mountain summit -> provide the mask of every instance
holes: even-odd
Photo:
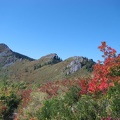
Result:
[[[11,51],[10,49],[6,44],[2,43],[0,45],[0,53],[4,52]]]
[[[2,43],[0,45],[0,67],[6,67],[10,65],[11,65],[17,61],[19,61],[23,59],[29,60],[30,61],[35,60],[24,55],[20,54],[16,52],[13,52],[6,44]]]

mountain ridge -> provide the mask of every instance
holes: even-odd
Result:
[[[92,59],[89,59],[85,57],[81,56],[76,56],[68,58],[63,61],[56,53],[51,53],[47,55],[41,57],[40,59],[36,60],[27,56],[21,54],[16,52],[13,52],[8,46],[4,44],[0,44],[0,62],[1,60],[0,67],[1,65],[0,74],[0,78],[6,77],[14,81],[26,81],[30,83],[41,83],[53,80],[59,80],[68,78],[79,77],[83,77],[90,76],[90,72],[92,72],[92,68],[95,63]]]

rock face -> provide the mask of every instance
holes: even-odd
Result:
[[[67,75],[71,74],[77,71],[83,67],[83,66],[89,70],[92,71],[92,66],[96,63],[91,59],[90,59],[83,57],[79,56],[75,56],[74,58],[73,56],[73,60],[69,65],[68,64],[66,68],[70,70],[67,72]]]
[[[30,58],[21,54],[14,52],[5,44],[1,43],[3,44],[0,44],[0,67],[6,67],[13,64],[15,61],[25,59],[32,60],[34,60]]]
[[[8,46],[4,44],[0,44],[0,57],[2,57],[7,56],[12,54],[12,52]]]
[[[15,62],[16,59],[13,55],[12,49],[11,51],[10,48],[6,45],[4,44],[0,44],[0,66],[4,66],[4,67],[9,65]]]

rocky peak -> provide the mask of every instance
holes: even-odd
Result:
[[[41,61],[41,58],[44,62],[45,60],[45,64],[48,64],[46,65],[50,64],[54,64],[58,63],[62,61],[63,60],[59,58],[61,57],[57,57],[59,56],[55,53],[50,53],[52,54],[49,54],[40,58]],[[46,60],[47,60],[48,61],[46,61]]]
[[[90,59],[80,56],[71,57],[74,59],[70,62],[71,63],[67,65],[67,69],[69,69],[69,72],[68,70],[67,75],[71,74],[77,71],[83,67],[84,67],[90,71],[92,71],[92,66],[96,63],[91,59]]]
[[[53,59],[54,58],[58,58],[58,55],[56,53],[52,53],[50,54],[49,54],[45,56],[41,57],[44,58],[48,58]]]
[[[5,44],[1,43],[3,44],[0,44],[0,57],[3,57],[8,56],[12,54],[12,50]]]
[[[0,67],[5,67],[13,64],[15,61],[23,59],[32,60],[34,60],[30,58],[21,54],[14,52],[6,45],[7,44],[2,43],[0,45]]]
[[[10,49],[6,44],[2,43],[0,45],[0,53],[6,51],[10,50]]]

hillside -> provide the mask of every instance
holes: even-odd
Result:
[[[96,63],[91,59],[89,59],[85,57],[79,56],[71,57],[63,61],[62,61],[58,55],[54,53],[41,57],[40,59],[36,60],[33,59],[18,53],[12,51],[8,46],[4,44],[0,44],[0,67],[1,65],[0,76],[2,78],[7,78],[14,81],[25,81],[31,83],[38,84],[53,80],[59,80],[68,78],[69,79],[81,77],[89,77],[92,70],[92,66]]]

